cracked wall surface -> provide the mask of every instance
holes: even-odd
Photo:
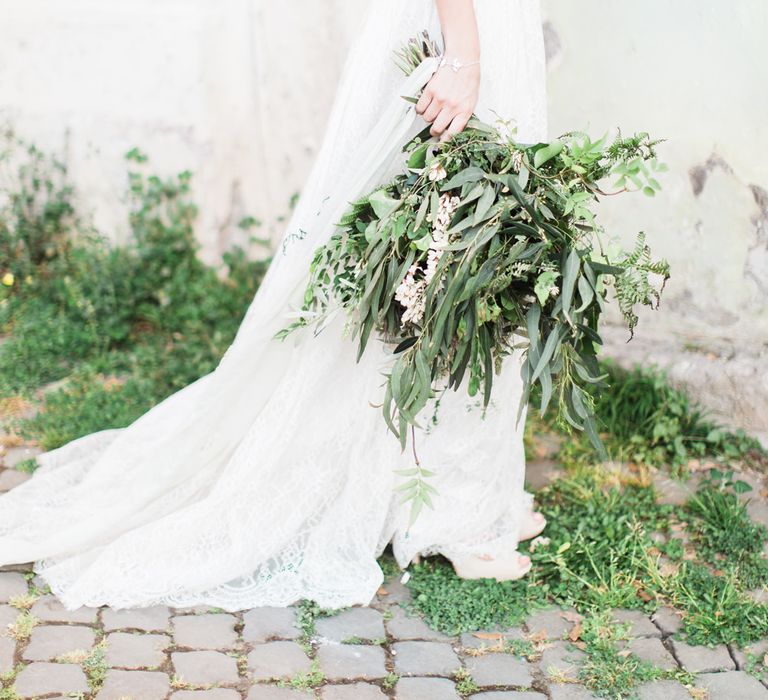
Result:
[[[658,364],[720,418],[765,438],[768,434],[768,161],[768,91],[768,49],[762,33],[768,21],[768,5],[758,0],[729,3],[720,0],[630,3],[584,0],[577,3],[543,0],[549,65],[550,137],[572,128],[586,128],[596,136],[620,126],[625,134],[643,130],[665,140],[658,152],[671,168],[661,179],[663,193],[652,199],[637,195],[610,198],[601,205],[601,219],[606,228],[630,243],[637,231],[645,231],[656,254],[669,260],[673,270],[659,311],[643,313],[634,339],[626,344],[627,334],[615,323],[606,331],[608,353],[625,364]]]
[[[264,0],[67,0],[5,0],[0,28],[0,113],[36,144],[63,154],[81,194],[83,209],[91,212],[98,228],[118,240],[125,236],[125,152],[137,145],[150,155],[153,170],[166,173],[192,169],[200,216],[198,234],[208,261],[246,237],[236,224],[246,214],[264,220],[261,235],[277,240],[291,195],[300,190],[320,141],[345,52],[364,13],[367,0],[293,0],[287,4]],[[626,335],[616,323],[606,331],[610,353],[624,362],[659,363],[723,417],[754,432],[768,434],[768,164],[768,47],[763,36],[768,20],[768,4],[760,0],[694,0],[630,2],[541,0],[548,59],[550,137],[571,129],[586,129],[596,136],[620,126],[625,134],[643,129],[665,140],[659,154],[671,167],[655,200],[638,195],[605,199],[600,210],[604,225],[629,243],[639,229],[645,231],[656,253],[669,259],[673,272],[660,312],[644,313],[635,339],[626,345]]]

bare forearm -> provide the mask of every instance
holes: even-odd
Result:
[[[455,58],[464,63],[475,61],[480,59],[480,43],[473,0],[435,0],[445,44],[445,53],[450,59]]]

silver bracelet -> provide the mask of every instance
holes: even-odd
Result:
[[[454,73],[458,73],[462,68],[480,64],[480,60],[469,63],[462,63],[458,58],[454,58],[449,62],[448,58],[443,55],[439,64],[438,68],[441,68],[447,65],[452,69]]]

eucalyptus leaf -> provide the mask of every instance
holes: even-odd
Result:
[[[394,198],[388,193],[386,189],[381,189],[374,192],[369,196],[368,200],[376,215],[380,219],[385,219],[401,205],[401,200]]]

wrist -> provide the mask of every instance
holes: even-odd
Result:
[[[450,61],[456,60],[463,64],[476,63],[480,61],[480,50],[479,46],[464,46],[446,45],[445,51],[443,55]]]
[[[475,32],[470,32],[466,33],[461,33],[453,36],[449,35],[444,37],[445,55],[451,60],[455,58],[463,63],[467,63],[479,61],[481,52],[479,38]]]
[[[439,65],[439,69],[446,68],[446,67],[456,73],[466,69],[467,70],[473,70],[479,73],[480,67],[480,62],[479,60],[467,62],[463,62],[458,59],[446,54],[442,56]]]

